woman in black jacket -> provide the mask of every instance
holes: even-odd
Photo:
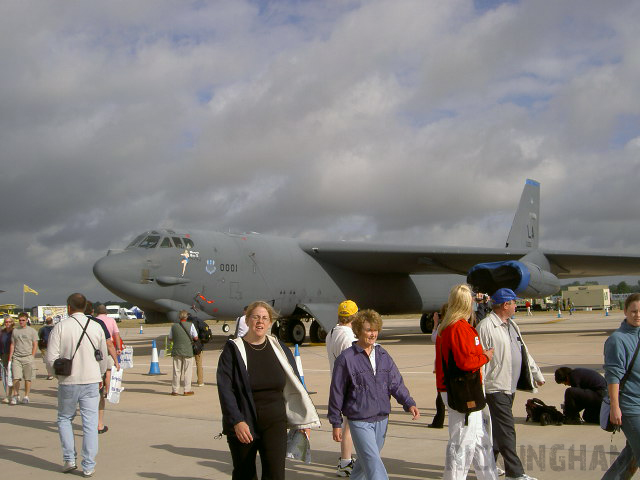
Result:
[[[256,477],[256,453],[260,452],[263,479],[285,479],[286,427],[301,429],[320,426],[317,413],[310,398],[300,380],[293,356],[288,348],[276,338],[268,334],[276,314],[269,304],[258,301],[248,306],[246,318],[249,331],[244,337],[227,341],[220,357],[217,372],[217,383],[223,418],[223,433],[226,434],[233,462],[233,480],[252,479]]]

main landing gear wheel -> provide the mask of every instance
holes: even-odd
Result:
[[[433,314],[428,314],[426,313],[421,316],[420,323],[420,328],[423,334],[424,333],[431,333],[433,329]]]
[[[295,344],[303,344],[306,334],[306,330],[302,322],[298,319],[297,319],[287,321],[287,327],[286,325],[289,341]]]
[[[229,332],[230,328],[230,326],[226,323],[224,323],[222,327],[222,331],[225,333]]]
[[[313,320],[310,326],[309,337],[310,335],[311,342],[316,343],[324,343],[326,340],[327,333],[319,323],[315,320]]]

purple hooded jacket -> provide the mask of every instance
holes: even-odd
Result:
[[[342,427],[342,414],[351,420],[370,422],[375,422],[383,419],[389,415],[391,409],[390,400],[391,395],[402,405],[405,411],[409,411],[410,407],[416,405],[404,383],[400,372],[389,354],[379,345],[375,345],[376,371],[375,376],[368,356],[366,352],[354,342],[353,346],[343,351],[335,361],[330,390],[330,395],[328,409],[328,419],[334,428]]]

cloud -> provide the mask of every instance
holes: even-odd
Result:
[[[71,291],[84,288],[95,301],[113,298],[92,277],[91,264],[110,248],[121,248],[139,232],[156,227],[231,229],[315,238],[499,247],[504,243],[525,178],[542,182],[542,245],[553,248],[637,252],[640,245],[634,221],[634,182],[640,168],[640,106],[637,91],[640,69],[637,29],[640,7],[632,1],[503,2],[431,1],[258,2],[232,0],[216,2],[111,2],[99,5],[61,2],[38,4],[7,3],[0,6],[0,59],[4,67],[0,92],[0,145],[3,230],[0,237],[6,250],[0,277],[5,301],[17,301],[22,282],[44,293],[36,300],[58,303]]]

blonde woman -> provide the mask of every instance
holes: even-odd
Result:
[[[436,344],[436,357],[435,364],[438,389],[447,405],[447,390],[443,368],[443,363],[450,368],[451,358],[460,370],[469,371],[477,371],[493,357],[493,349],[482,350],[477,332],[468,322],[473,310],[472,288],[465,284],[459,284],[451,289],[448,300],[448,309],[438,328],[438,336]],[[465,479],[472,463],[478,480],[497,480],[498,476],[490,437],[483,425],[481,410],[465,414],[448,407],[449,425],[449,441],[447,445],[444,480]]]

